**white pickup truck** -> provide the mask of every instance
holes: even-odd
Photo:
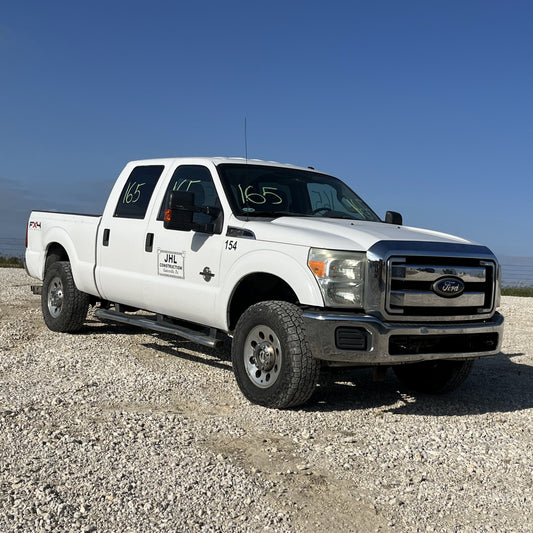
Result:
[[[313,393],[322,366],[373,366],[378,377],[390,366],[404,386],[419,392],[439,393],[455,389],[468,375],[475,358],[500,352],[504,319],[497,311],[500,296],[500,266],[488,248],[451,235],[403,226],[401,215],[388,211],[384,222],[351,189],[335,177],[310,169],[264,161],[229,158],[171,158],[128,162],[115,183],[102,216],[32,211],[27,228],[26,271],[44,283],[32,290],[41,294],[44,319],[51,331],[70,332],[81,329],[91,304],[97,317],[178,335],[212,348],[231,337],[231,359],[237,383],[248,400],[268,407],[285,408],[305,403]]]

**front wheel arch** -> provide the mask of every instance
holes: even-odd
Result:
[[[248,275],[239,281],[232,294],[228,307],[228,323],[230,331],[234,330],[241,315],[254,304],[264,301],[275,300],[283,301],[294,304],[298,303],[297,295],[288,283],[279,277],[273,274],[261,272],[256,272]]]

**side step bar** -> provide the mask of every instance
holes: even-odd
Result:
[[[166,321],[154,319],[149,316],[130,315],[119,311],[99,308],[95,310],[94,315],[100,319],[136,326],[160,332],[179,336],[191,341],[208,347],[215,348],[219,346],[222,342],[215,334],[211,335],[206,334],[181,326],[176,325]],[[212,329],[213,332],[217,330]]]

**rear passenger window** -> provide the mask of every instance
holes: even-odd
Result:
[[[163,171],[164,165],[151,165],[135,167],[129,177],[123,189],[113,216],[118,217],[140,219],[144,219],[152,195],[157,182]]]

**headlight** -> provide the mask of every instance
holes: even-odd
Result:
[[[326,306],[335,307],[350,307],[363,308],[363,297],[366,257],[366,253],[337,251],[312,248],[309,253],[308,266],[315,275],[322,292]]]

